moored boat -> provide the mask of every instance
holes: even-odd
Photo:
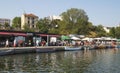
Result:
[[[83,48],[80,46],[65,46],[65,51],[70,51],[81,50]]]

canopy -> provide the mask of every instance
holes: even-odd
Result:
[[[120,42],[120,39],[117,39],[117,42]]]
[[[62,35],[61,38],[61,40],[66,40],[71,39],[67,36]]]
[[[83,40],[87,40],[88,42],[90,38],[86,37],[86,38],[81,39]]]
[[[80,38],[76,37],[71,37],[71,39],[76,40],[80,40]]]

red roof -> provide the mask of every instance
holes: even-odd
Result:
[[[38,18],[39,17],[35,15],[31,13],[32,14],[25,14],[25,16],[30,17],[34,17]]]

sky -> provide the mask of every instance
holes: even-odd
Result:
[[[1,0],[0,5],[0,18],[7,18],[12,20],[14,17],[19,16],[19,17],[24,13],[32,13],[36,15],[40,18],[42,18],[52,15],[59,15],[64,12],[65,12],[69,9],[73,8],[82,9],[85,11],[89,18],[89,21],[93,23],[93,25],[98,25],[100,24],[104,26],[111,27],[118,26],[116,25],[120,24],[120,0]]]

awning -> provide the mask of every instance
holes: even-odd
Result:
[[[12,35],[17,36],[27,36],[27,34],[23,33],[11,33]]]
[[[47,36],[54,37],[60,37],[60,35],[49,35]]]
[[[71,39],[69,38],[71,37],[62,35],[61,38],[61,40],[66,40]]]
[[[117,39],[117,42],[120,42],[120,39]]]
[[[13,35],[11,33],[7,32],[0,32],[0,35]]]
[[[71,37],[72,40],[80,40],[80,38],[76,37]]]
[[[55,37],[59,37],[61,35],[56,35],[44,34],[35,34],[42,37],[48,37],[46,36]]]
[[[0,35],[8,35],[13,36],[11,35],[18,36],[27,36],[27,34],[23,33],[19,33],[7,32],[0,32]]]
[[[35,34],[39,36],[45,37],[48,35],[46,34]]]

